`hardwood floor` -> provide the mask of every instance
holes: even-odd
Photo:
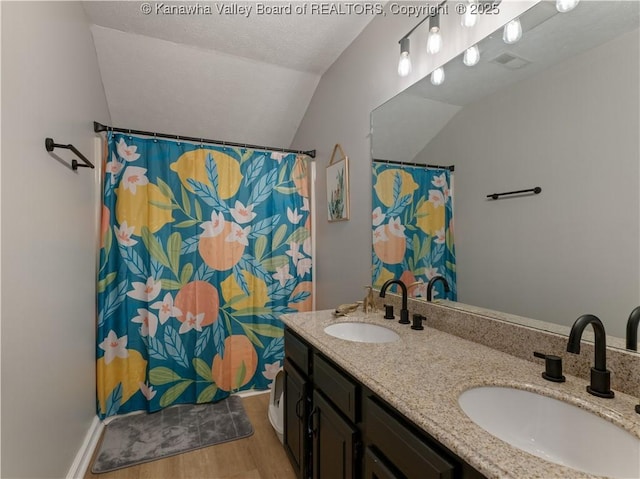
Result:
[[[103,474],[92,474],[89,470],[84,479],[232,479],[295,479],[295,475],[283,447],[269,421],[267,415],[269,394],[261,394],[243,398],[243,404],[254,429],[254,434],[250,437],[201,449],[175,456]]]

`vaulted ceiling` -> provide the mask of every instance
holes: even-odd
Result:
[[[189,136],[281,147],[289,147],[322,75],[372,19],[373,15],[330,15],[285,13],[273,14],[260,13],[257,2],[184,2],[88,1],[83,3],[89,19],[113,126]],[[178,5],[195,7],[196,14],[167,13]],[[284,2],[264,2],[263,5],[286,6]],[[145,5],[150,5],[151,13],[145,14]],[[304,4],[292,2],[293,6]]]

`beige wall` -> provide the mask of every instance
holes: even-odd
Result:
[[[624,338],[627,317],[640,302],[640,234],[638,221],[640,200],[640,148],[639,35],[635,30],[465,107],[447,125],[415,159],[438,164],[455,163],[455,216],[458,298],[461,302],[570,326],[581,314],[592,313],[602,319],[609,334]],[[484,200],[489,193],[529,188],[542,186],[540,196],[496,201]]]
[[[2,2],[2,177],[1,181],[2,275],[2,412],[2,478],[65,477],[95,415],[95,318],[96,190],[96,170],[81,169],[76,173],[54,160],[44,149],[44,137],[51,137],[58,143],[71,143],[92,160],[94,152],[93,120],[109,123],[109,114],[88,24],[81,2]],[[62,158],[73,158],[68,150],[55,150]]]
[[[391,15],[376,17],[323,76],[295,137],[293,146],[299,148],[316,148],[318,152],[317,187],[317,201],[318,215],[316,232],[317,242],[316,268],[318,309],[332,308],[339,304],[360,299],[364,294],[364,286],[371,283],[371,182],[370,115],[372,110],[491,32],[537,2],[533,1],[523,2],[502,2],[500,15],[483,18],[474,29],[464,30],[460,27],[458,15],[452,12],[441,20],[444,42],[443,50],[436,56],[427,56],[425,51],[427,27],[422,25],[411,38],[413,73],[407,78],[398,78],[399,39],[417,24],[417,19]],[[325,168],[335,143],[341,144],[350,161],[351,219],[345,222],[327,223]]]

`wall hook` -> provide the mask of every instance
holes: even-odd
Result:
[[[93,169],[94,165],[79,151],[71,144],[66,145],[60,144],[55,143],[52,138],[45,138],[45,147],[48,152],[52,152],[56,148],[69,149],[83,161],[83,165],[73,158],[72,163],[72,168],[75,172],[79,167],[87,167]]]

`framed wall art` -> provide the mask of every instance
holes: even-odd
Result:
[[[348,158],[345,154],[340,144],[335,144],[329,164],[326,169],[326,174],[328,218],[328,222],[343,221],[349,220],[349,189],[348,166]],[[339,150],[341,157],[336,160],[336,154]]]

